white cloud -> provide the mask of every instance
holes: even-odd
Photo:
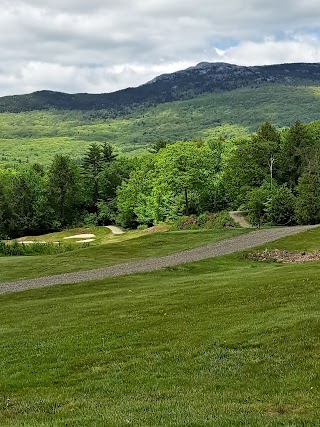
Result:
[[[240,65],[248,65],[246,66],[281,63],[304,62],[320,62],[320,53],[319,42],[316,38],[310,37],[305,37],[300,35],[290,40],[281,40],[279,41],[268,38],[261,42],[257,42],[245,41],[234,47],[224,50],[217,50],[217,57],[219,61],[228,62]]]
[[[141,84],[159,74],[174,71],[199,62],[217,60],[249,65],[285,62],[320,61],[318,48],[320,8],[319,0],[230,0],[223,2],[219,0],[150,0],[116,0],[67,0],[0,0],[1,11],[0,22],[2,36],[0,43],[0,95],[27,92],[40,89],[48,89],[72,92],[104,92]]]

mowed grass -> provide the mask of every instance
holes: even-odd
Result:
[[[307,251],[305,252],[312,251],[320,251],[320,227],[309,230],[307,233],[290,236],[284,239],[277,240],[273,242],[267,244],[262,247],[272,250],[279,249],[279,250],[302,251],[300,252]]]
[[[47,426],[111,427],[206,426],[225,427],[236,426],[319,426],[320,414],[320,322],[319,315],[320,293],[320,263],[296,264],[261,263],[247,260],[240,253],[161,271],[80,284],[60,286],[0,296],[0,426]],[[300,245],[308,249],[308,244],[320,230],[316,230],[279,241],[287,249]]]
[[[167,255],[172,253],[199,246],[210,242],[214,242],[245,233],[248,230],[240,229],[228,229],[224,230],[202,230],[170,232],[165,232],[150,234],[144,234],[141,232],[134,232],[119,236],[110,236],[108,241],[104,244],[76,250],[63,254],[42,256],[24,257],[10,257],[0,258],[0,282],[9,281],[25,278],[30,278],[69,272],[92,269],[104,266],[117,264],[123,262],[150,257]]]

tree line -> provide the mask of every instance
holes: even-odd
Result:
[[[115,223],[125,227],[135,227],[140,224],[151,225],[167,221],[175,221],[183,216],[200,215],[209,212],[240,209],[249,211],[249,217],[252,223],[258,225],[265,223],[281,225],[320,223],[320,122],[304,124],[298,122],[287,129],[279,130],[269,123],[263,123],[255,134],[248,136],[227,140],[222,137],[214,138],[206,142],[195,140],[170,144],[160,141],[154,145],[148,154],[130,159],[116,154],[110,144],[92,144],[86,152],[80,164],[76,164],[70,156],[56,155],[48,168],[36,163],[0,168],[0,238],[13,238],[30,234],[40,234],[70,226]]]

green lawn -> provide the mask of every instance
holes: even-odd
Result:
[[[0,426],[52,426],[107,427],[137,426],[141,427],[176,426],[203,427],[264,426],[319,426],[320,414],[320,324],[319,315],[320,293],[320,263],[296,264],[261,263],[245,259],[240,253],[152,273],[115,278],[101,281],[34,290],[0,297]],[[314,243],[320,231],[314,230],[276,243],[290,250],[301,245],[306,249],[320,249]]]
[[[300,252],[307,251],[320,251],[320,227],[310,230],[306,233],[290,236],[284,239],[281,239],[264,245],[264,248],[267,248],[271,250],[277,249],[281,250],[302,251]]]
[[[60,273],[92,269],[100,267],[119,263],[136,259],[140,259],[149,257],[166,255],[212,242],[242,234],[248,231],[243,229],[229,229],[225,230],[202,230],[188,231],[166,232],[150,234],[144,234],[141,232],[130,232],[120,236],[109,236],[109,240],[105,240],[105,244],[77,250],[63,254],[42,256],[22,257],[0,257],[0,282],[9,281],[24,278],[31,278]],[[55,240],[58,235],[49,235],[50,240]],[[47,239],[43,235],[40,239]],[[76,231],[72,230],[72,234]]]

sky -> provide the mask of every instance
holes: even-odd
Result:
[[[96,93],[108,92],[142,84],[161,74],[183,69],[203,61],[214,62],[227,62],[240,65],[259,65],[290,62],[320,62],[320,0],[116,0],[0,0],[1,11],[0,18],[1,37],[0,44],[0,96],[33,92],[44,89],[75,93],[81,92]]]

